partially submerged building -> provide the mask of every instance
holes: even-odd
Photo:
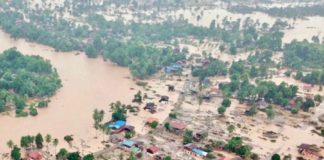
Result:
[[[196,145],[194,145],[190,143],[191,144],[188,144],[184,145],[184,148],[185,152],[194,156],[201,157],[206,157],[208,153],[200,148],[195,146]]]

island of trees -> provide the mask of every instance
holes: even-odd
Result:
[[[61,81],[55,69],[51,66],[50,62],[45,60],[39,56],[28,56],[24,55],[18,51],[14,48],[7,50],[0,54],[0,112],[6,111],[14,108],[16,112],[17,116],[27,116],[29,112],[26,112],[27,100],[31,98],[36,98],[40,100],[37,104],[30,105],[29,111],[31,115],[37,115],[37,109],[34,107],[43,107],[47,106],[46,98],[53,95],[57,89],[61,87]]]

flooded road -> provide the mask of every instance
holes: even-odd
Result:
[[[21,136],[30,134],[34,135],[38,133],[47,134],[51,134],[52,137],[59,138],[60,142],[59,147],[68,147],[62,138],[66,135],[73,134],[75,141],[77,147],[81,137],[88,145],[95,148],[88,148],[89,151],[93,150],[96,151],[100,140],[92,140],[96,133],[92,126],[93,122],[92,117],[93,109],[98,108],[104,109],[108,112],[110,103],[119,100],[126,103],[130,101],[134,93],[129,89],[135,85],[132,80],[125,78],[130,76],[128,69],[115,66],[100,59],[89,59],[84,54],[76,55],[74,52],[70,53],[62,53],[56,52],[51,48],[37,44],[27,42],[24,40],[14,40],[7,34],[0,30],[0,52],[15,46],[22,54],[35,55],[39,55],[51,61],[52,65],[56,68],[61,79],[63,85],[52,98],[48,108],[39,110],[39,115],[35,117],[19,118],[15,118],[13,114],[0,116],[0,153],[8,152],[9,148],[6,146],[6,142],[11,139],[17,144],[20,145],[19,141]],[[110,117],[110,113],[107,114],[106,117]]]

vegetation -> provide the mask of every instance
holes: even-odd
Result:
[[[193,132],[190,130],[186,129],[184,132],[183,137],[183,144],[188,144],[193,142]]]
[[[126,105],[123,104],[119,101],[115,102],[117,103],[113,103],[112,102],[111,107],[113,110],[112,115],[112,119],[115,121],[121,120],[125,121],[126,119]]]
[[[35,138],[35,142],[38,149],[42,149],[43,147],[43,140],[44,142],[43,136],[39,133],[38,133]]]
[[[206,66],[193,68],[192,73],[193,76],[198,77],[201,79],[204,79],[205,77],[220,76],[226,76],[227,74],[227,68],[224,62],[221,61],[217,59],[209,58],[210,63]]]
[[[0,76],[0,112],[6,109],[8,103],[13,102],[16,107],[16,114],[22,113],[26,105],[26,99],[33,97],[43,97],[52,96],[55,92],[61,85],[61,82],[56,71],[52,67],[50,63],[39,56],[27,56],[23,55],[14,48],[12,48],[3,52],[0,56],[0,69],[1,67]],[[37,110],[31,109],[31,115],[37,115]]]
[[[258,12],[263,12],[270,15],[271,16],[279,17],[296,18],[301,18],[311,16],[324,16],[324,5],[318,5],[302,6],[282,7],[262,8],[264,7],[252,7],[241,5],[237,5],[229,8],[230,11],[247,14],[247,13]]]
[[[105,112],[102,110],[99,111],[98,109],[95,109],[93,113],[94,126],[96,130],[97,129],[98,131],[101,122],[103,121],[104,116]]]
[[[16,146],[14,146],[12,150],[10,155],[13,160],[20,160],[21,159],[21,155],[20,148],[19,148]]]
[[[320,69],[324,68],[324,46],[323,44],[315,43],[311,43],[306,40],[300,42],[295,40],[290,43],[284,46],[284,64],[289,67],[297,69],[308,68],[316,68],[314,69],[320,68]]]
[[[252,156],[251,147],[247,146],[248,145],[243,145],[243,141],[241,137],[232,137],[225,146],[224,149],[237,154],[238,155],[243,156],[241,157],[247,158]]]
[[[280,155],[278,154],[273,154],[271,158],[271,160],[281,160]]]

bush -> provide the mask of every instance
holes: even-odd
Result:
[[[167,122],[164,124],[164,128],[168,130],[172,129],[171,128],[170,124],[171,123]]]
[[[157,121],[155,121],[151,123],[150,126],[151,128],[155,129],[159,124]]]
[[[292,108],[291,111],[292,114],[297,114],[298,113],[298,109],[296,108]]]
[[[133,133],[129,132],[126,132],[124,136],[126,139],[129,139],[133,137]]]
[[[226,108],[231,106],[231,102],[230,99],[226,98],[222,101],[222,106],[226,107]]]
[[[48,101],[43,100],[39,102],[38,105],[39,108],[48,107]]]
[[[16,110],[16,117],[27,117],[28,115],[28,113],[21,110]]]
[[[29,114],[33,116],[37,116],[38,114],[38,112],[36,108],[32,107],[31,107],[29,111]]]
[[[177,117],[176,113],[170,113],[169,116],[170,118],[174,119],[178,118]]]

